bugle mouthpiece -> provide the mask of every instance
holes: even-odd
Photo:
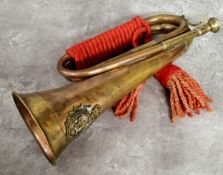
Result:
[[[221,27],[219,20],[217,18],[213,17],[209,19],[207,25],[208,23],[209,28],[210,26],[210,31],[214,33],[217,33],[220,29],[220,25]]]

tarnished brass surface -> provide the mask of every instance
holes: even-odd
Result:
[[[141,83],[167,64],[171,62],[179,56],[187,48],[186,44],[184,44],[174,49],[163,52],[142,61],[119,70],[110,71],[80,82],[71,84],[63,87],[47,91],[25,94],[18,94],[13,91],[13,97],[21,115],[32,133],[39,143],[45,155],[52,164],[55,164],[56,159],[69,143],[70,143],[72,136],[70,137],[68,133],[75,133],[72,131],[68,131],[71,127],[71,124],[66,124],[71,116],[69,113],[79,108],[81,104],[83,105],[100,106],[100,114],[102,113],[107,109],[111,107],[122,97],[128,93]],[[77,121],[77,126],[72,126],[73,127],[79,128],[76,136],[80,134],[82,126]],[[83,128],[88,127],[87,122],[81,122],[84,124]],[[86,116],[90,116],[84,112]],[[79,114],[78,118],[82,118]]]
[[[72,83],[66,86],[46,91],[23,94],[19,94],[13,91],[13,97],[19,111],[28,127],[38,142],[43,152],[49,161],[54,164],[61,153],[70,142],[74,138],[87,129],[99,116],[102,113],[107,109],[111,107],[121,98],[126,95],[138,85],[143,82],[162,68],[176,59],[185,51],[192,41],[192,38],[210,31],[217,32],[219,29],[219,24],[216,19],[212,18],[208,23],[198,27],[193,30],[155,45],[137,50],[133,53],[121,57],[138,61],[136,62],[125,65],[120,68],[111,70],[77,83]]]

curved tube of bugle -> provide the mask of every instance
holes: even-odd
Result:
[[[155,56],[119,70],[107,72],[81,82],[75,83],[59,88],[47,91],[24,94],[18,94],[13,91],[13,97],[19,111],[28,127],[38,142],[43,152],[49,161],[54,164],[57,158],[64,149],[70,142],[70,141],[76,137],[89,127],[96,118],[108,108],[113,106],[119,99],[128,93],[160,69],[181,55],[187,47],[188,43],[181,45],[174,49],[162,52]]]

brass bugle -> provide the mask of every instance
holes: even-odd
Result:
[[[121,98],[126,95],[136,87],[165,66],[173,61],[181,55],[187,48],[195,37],[202,35],[210,31],[213,32],[217,32],[221,26],[216,18],[210,18],[207,24],[200,25],[194,29],[156,44],[136,50],[132,53],[124,54],[123,59],[134,60],[131,64],[120,66],[116,69],[107,70],[97,75],[82,81],[73,83],[62,87],[46,91],[23,94],[19,94],[13,91],[13,98],[18,109],[26,124],[37,141],[47,159],[54,165],[60,154],[70,142],[88,128],[100,115],[102,113],[112,106]]]

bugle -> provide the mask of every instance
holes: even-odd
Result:
[[[142,45],[112,59],[104,62],[93,67],[77,71],[66,69],[72,64],[70,58],[65,54],[58,63],[58,68],[61,74],[67,78],[73,80],[84,80],[58,88],[46,91],[23,94],[13,92],[13,97],[16,105],[20,113],[31,132],[36,139],[47,159],[53,164],[55,163],[60,154],[70,142],[84,131],[107,109],[111,107],[121,98],[127,94],[136,87],[165,66],[173,61],[181,55],[188,47],[194,38],[202,35],[208,32],[218,32],[220,25],[216,18],[210,18],[206,24],[200,25],[189,31],[188,22],[182,17],[173,18],[174,16],[159,15],[155,18],[149,18],[147,19],[155,33],[169,33],[162,37]],[[171,19],[178,19],[178,21],[171,21]],[[162,24],[162,19],[165,24]]]

